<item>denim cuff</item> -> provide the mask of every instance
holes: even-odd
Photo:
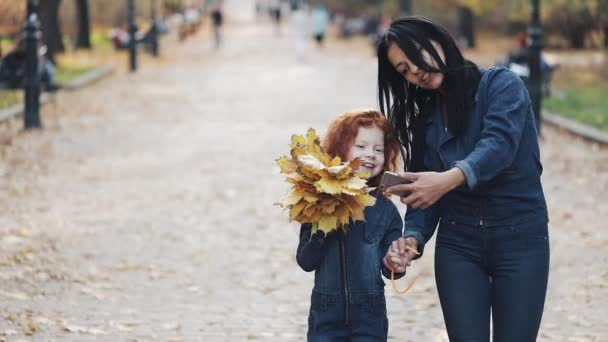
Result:
[[[417,255],[412,259],[414,260],[419,259],[423,254],[424,250],[424,246],[426,242],[423,236],[420,232],[414,231],[410,231],[406,230],[404,233],[403,237],[405,238],[409,237],[413,237],[417,240],[418,244],[417,248],[418,250],[419,255]]]
[[[391,270],[385,267],[383,263],[382,266],[382,273],[386,279],[391,279]],[[394,275],[394,279],[399,279],[406,275],[404,274],[406,273],[395,273]]]
[[[474,189],[478,182],[478,180],[469,162],[465,161],[466,160],[462,160],[456,162],[452,164],[452,167],[456,167],[462,171],[465,178],[466,183],[469,189],[472,190]]]

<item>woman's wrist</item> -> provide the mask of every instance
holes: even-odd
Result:
[[[454,167],[449,170],[444,172],[446,174],[447,180],[446,185],[447,183],[447,190],[450,191],[464,184],[465,182],[465,177],[463,172],[458,167]]]
[[[413,236],[407,236],[405,239],[406,244],[411,246],[416,249],[417,249],[418,245],[419,244],[417,239]]]

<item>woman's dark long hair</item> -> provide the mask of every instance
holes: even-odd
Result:
[[[403,75],[398,73],[388,59],[388,46],[394,42],[418,68],[428,72],[440,72],[444,74],[444,80],[441,86],[446,96],[448,127],[456,135],[462,134],[466,126],[469,111],[475,96],[481,75],[479,68],[472,62],[465,59],[448,31],[428,18],[415,16],[409,16],[394,20],[378,47],[378,86],[380,111],[388,118],[398,134],[399,139],[404,148],[404,170],[419,171],[423,168],[423,160],[425,140],[425,120],[431,110],[439,91],[422,89],[406,81]],[[435,61],[438,68],[425,62],[420,51],[425,49]],[[431,42],[437,42],[443,49],[445,56],[445,64]]]

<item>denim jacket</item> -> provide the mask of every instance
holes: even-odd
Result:
[[[403,222],[394,204],[383,196],[373,195],[377,198],[375,204],[364,209],[365,221],[350,222],[346,234],[341,231],[328,233],[326,237],[321,231],[311,235],[311,224],[305,224],[301,225],[300,238],[296,258],[299,265],[305,271],[315,271],[315,281],[313,291],[329,294],[334,294],[346,298],[352,299],[351,295],[373,295],[384,294],[384,282],[381,277],[381,273],[390,278],[390,271],[384,267],[382,261],[391,243],[402,235]],[[395,274],[396,278],[404,274]]]
[[[438,202],[426,209],[408,209],[405,218],[405,237],[412,236],[418,240],[420,254],[424,245],[432,236],[439,221],[443,220],[487,227],[519,224],[523,222],[534,223],[548,223],[547,209],[541,183],[542,168],[534,117],[528,93],[521,79],[507,68],[484,69],[463,135],[455,136],[444,126],[441,100],[438,95],[434,108],[426,119],[426,143],[424,155],[424,167],[426,171],[442,172],[456,166],[463,172],[466,184],[444,195]]]

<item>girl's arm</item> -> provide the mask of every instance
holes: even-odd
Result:
[[[298,264],[304,271],[309,272],[315,270],[320,264],[322,257],[322,247],[325,237],[324,233],[320,231],[311,236],[311,231],[312,225],[307,223],[308,224],[302,224],[300,230],[300,238],[296,258]]]
[[[382,274],[389,279],[391,278],[391,270],[387,268],[384,264],[382,260],[387,253],[392,243],[397,240],[402,236],[403,222],[396,207],[392,205],[391,216],[389,226],[384,236],[380,246],[380,261]],[[406,273],[395,273],[395,279],[403,277]]]

